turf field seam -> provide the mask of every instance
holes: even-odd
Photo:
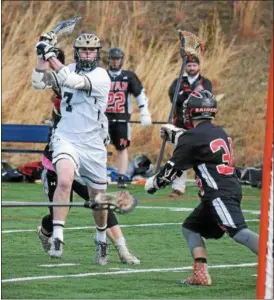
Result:
[[[19,282],[38,280],[54,279],[61,278],[71,278],[84,277],[106,275],[122,275],[129,274],[144,273],[161,272],[184,271],[188,270],[192,270],[192,266],[185,266],[187,267],[167,268],[163,268],[143,269],[127,270],[104,272],[81,273],[75,274],[57,275],[39,276],[27,277],[23,277],[4,279],[3,278],[2,283]],[[213,269],[230,268],[253,267],[257,266],[257,263],[246,263],[242,264],[221,265],[217,265],[209,266],[209,268]]]

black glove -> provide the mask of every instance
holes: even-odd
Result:
[[[36,44],[36,49],[37,57],[44,59],[45,61],[52,57],[57,57],[57,54],[59,49],[52,46],[46,42],[42,41]]]

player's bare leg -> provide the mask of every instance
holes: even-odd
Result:
[[[96,248],[96,261],[95,259],[96,264],[102,265],[106,265],[108,261],[108,246],[106,240],[107,219],[108,215],[108,211],[106,210],[99,210],[97,211],[93,210],[93,216],[95,221],[96,227],[96,235],[94,239],[95,244]],[[106,192],[104,190],[100,190],[89,188],[89,193],[90,199],[94,199],[97,194]]]
[[[56,170],[58,181],[56,189],[53,198],[53,203],[58,202],[69,203],[72,183],[74,179],[75,166],[70,160],[66,159],[62,159],[56,162]],[[52,257],[61,257],[63,252],[64,236],[63,232],[66,219],[69,211],[69,207],[53,207],[53,232],[51,237],[49,241],[51,245],[48,254]]]
[[[111,240],[115,247],[118,253],[120,260],[122,263],[131,264],[140,264],[140,260],[135,257],[134,255],[129,252],[124,236],[121,229],[119,225],[118,224],[114,226],[111,226],[113,227],[107,229],[107,235]]]
[[[194,260],[193,267],[193,274],[190,276],[185,280],[184,280],[180,282],[184,284],[195,285],[203,285],[207,286],[212,284],[212,281],[210,276],[208,272],[208,269],[206,255],[206,250],[204,242],[200,234],[192,231],[183,227],[183,231],[184,237],[185,237]]]
[[[118,187],[122,188],[126,188],[126,183],[124,177],[128,167],[128,149],[126,148],[122,150],[117,150],[117,167],[119,176],[118,181]]]

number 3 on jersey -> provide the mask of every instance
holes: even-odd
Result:
[[[68,112],[72,112],[72,107],[70,103],[71,100],[73,96],[73,93],[65,92],[64,91],[64,95],[63,97],[65,100],[67,104],[66,111]]]
[[[108,101],[108,106],[106,111],[110,113],[124,113],[125,111],[125,106],[124,108],[125,102],[125,96],[124,92],[119,92],[113,93],[115,92],[109,92]]]
[[[224,152],[224,154],[222,154],[222,160],[223,164],[220,164],[216,166],[218,173],[222,174],[223,175],[232,175],[234,171],[233,162],[233,158],[232,139],[230,138],[228,138],[229,146],[229,148],[226,143],[223,139],[218,139],[214,140],[210,143],[210,147],[213,153],[220,151],[222,148]]]

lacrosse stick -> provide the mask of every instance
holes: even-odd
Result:
[[[179,75],[176,85],[175,92],[173,97],[172,104],[167,123],[172,124],[172,121],[175,108],[177,100],[184,71],[184,69],[186,64],[187,58],[193,55],[198,55],[198,48],[200,51],[202,55],[203,51],[203,45],[201,41],[199,40],[197,36],[190,32],[179,30],[178,30],[181,47],[180,50],[181,56],[183,59],[183,61]],[[166,142],[167,138],[165,137],[164,136],[162,143],[159,157],[157,163],[156,168],[156,172],[154,173],[159,173],[161,163],[163,158]]]
[[[120,192],[104,194],[100,194],[96,196],[94,200],[87,201],[83,203],[74,203],[72,202],[68,203],[40,202],[34,202],[12,201],[5,201],[1,202],[1,207],[83,207],[92,209],[97,211],[100,210],[111,210],[118,213],[125,214],[131,212],[136,206],[138,202],[137,199],[132,196],[129,192],[125,191],[120,191]]]
[[[56,34],[58,33],[59,35],[66,34],[70,34],[74,29],[76,24],[81,18],[82,17],[75,16],[70,19],[59,22],[55,29],[52,31]]]

